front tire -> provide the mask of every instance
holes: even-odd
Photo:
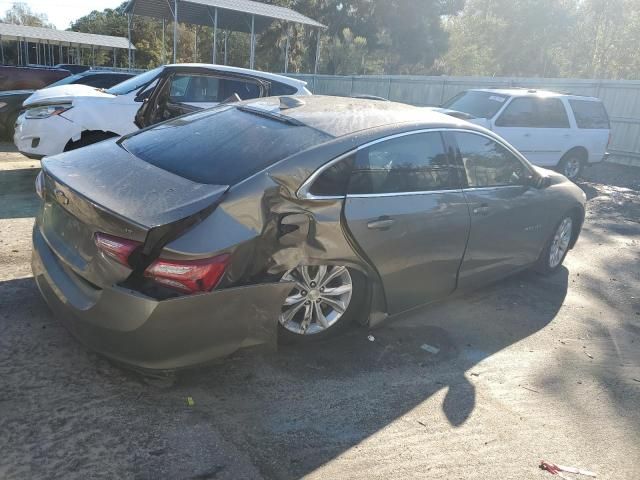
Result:
[[[579,155],[575,153],[571,153],[564,157],[559,164],[559,169],[562,174],[569,179],[573,181],[577,180],[581,176],[584,166],[584,162],[583,158]]]
[[[285,343],[295,343],[316,341],[338,333],[348,326],[355,317],[364,313],[362,308],[366,294],[366,279],[362,274],[345,266],[337,265],[320,265],[318,266],[301,266],[287,272],[282,278],[281,282],[293,282],[294,286],[285,301],[279,317],[280,338]]]
[[[536,266],[536,270],[540,273],[546,275],[552,274],[559,270],[570,248],[573,239],[574,231],[574,225],[575,219],[570,215],[565,215],[557,225],[541,254]]]

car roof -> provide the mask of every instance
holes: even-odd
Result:
[[[560,97],[580,99],[580,100],[601,101],[598,98],[590,96],[576,95],[570,93],[552,92],[554,91],[520,88],[497,88],[495,89],[471,89],[467,91],[470,91],[493,93],[506,96],[517,97],[524,97],[531,96],[535,97],[554,98]]]
[[[86,70],[75,75],[82,76],[87,76],[99,74],[103,74],[118,75],[132,77],[138,75],[137,73],[106,70]]]
[[[263,110],[272,114],[289,118],[297,121],[335,137],[340,137],[365,130],[389,126],[396,127],[401,124],[415,124],[419,128],[454,127],[467,126],[471,128],[477,128],[466,122],[435,111],[429,108],[412,106],[407,104],[358,98],[314,95],[301,97],[269,97],[245,101],[235,104]],[[281,106],[281,99],[290,99],[293,106],[288,108]]]
[[[184,63],[180,64],[172,64],[165,66],[170,69],[189,68],[198,68],[221,72],[234,73],[253,76],[279,82],[300,88],[306,87],[307,82],[289,77],[272,73],[249,69],[215,64],[189,63]]]

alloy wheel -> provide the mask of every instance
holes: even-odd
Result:
[[[571,218],[567,216],[560,224],[554,236],[549,252],[549,268],[554,269],[560,265],[569,247],[572,235],[573,223]]]
[[[343,266],[321,266],[301,266],[287,272],[282,278],[281,282],[292,282],[296,284],[284,302],[279,320],[281,325],[287,330],[298,335],[312,335],[326,331],[338,322],[348,309],[353,293],[353,281],[348,269]]]
[[[572,180],[577,178],[580,172],[581,166],[581,160],[575,157],[570,157],[565,161],[564,166],[564,175],[568,178]]]

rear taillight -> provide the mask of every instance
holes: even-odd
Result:
[[[96,233],[94,237],[94,241],[100,251],[105,255],[115,260],[122,265],[129,266],[128,258],[131,254],[141,243],[139,242],[110,235],[102,233]]]
[[[227,254],[205,259],[180,261],[160,258],[152,263],[144,272],[145,277],[157,283],[184,293],[191,294],[211,291],[216,287],[225,271],[229,257]],[[136,241],[126,239],[102,233],[96,233],[94,239],[96,245],[101,252],[121,264],[129,267],[128,257],[142,244]]]
[[[209,259],[186,261],[180,261],[161,259],[156,260],[152,265],[147,268],[144,274],[146,277],[158,283],[185,293],[191,294],[210,291],[216,287],[225,271],[229,257],[228,255],[221,255]]]
[[[44,193],[45,187],[44,174],[42,170],[41,170],[37,176],[35,182],[35,189],[38,196],[42,199],[44,199]]]

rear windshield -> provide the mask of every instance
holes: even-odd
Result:
[[[123,145],[130,153],[151,164],[192,181],[205,184],[232,185],[285,158],[312,146],[325,142],[332,137],[304,125],[297,126],[229,106],[223,106],[177,118],[136,134],[124,140]]]
[[[610,124],[608,115],[603,104],[599,101],[577,100],[570,99],[569,102],[574,113],[574,114],[578,128],[585,129],[610,129]]]
[[[491,92],[469,91],[460,94],[454,97],[441,106],[444,108],[469,114],[476,118],[483,118],[490,119],[499,111],[509,97]]]

